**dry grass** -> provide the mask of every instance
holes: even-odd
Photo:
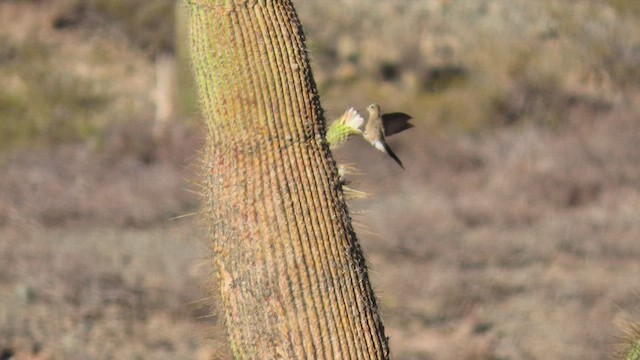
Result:
[[[68,226],[80,224],[109,224],[113,226],[125,226],[142,227],[164,222],[172,218],[197,211],[199,204],[195,191],[195,177],[192,164],[196,157],[198,142],[193,130],[178,126],[171,127],[168,132],[172,136],[165,138],[163,144],[156,144],[151,137],[151,126],[143,126],[137,127],[116,127],[108,130],[104,144],[98,151],[90,146],[76,145],[60,146],[52,150],[36,150],[15,152],[0,163],[3,175],[0,180],[0,224],[27,224],[32,222],[46,226]]]
[[[381,302],[396,359],[601,359],[614,352],[619,321],[640,315],[638,268],[640,253],[640,121],[640,34],[637,1],[465,1],[381,2],[373,6],[345,0],[332,7],[323,2],[297,2],[310,42],[315,72],[329,116],[340,114],[346,107],[378,102],[388,111],[405,111],[414,115],[417,128],[389,140],[408,169],[402,173],[392,161],[357,140],[340,150],[338,156],[364,172],[349,186],[374,194],[371,199],[351,203]],[[0,294],[0,355],[16,352],[16,359],[227,358],[217,317],[204,318],[208,252],[193,218],[168,220],[197,210],[199,204],[188,179],[199,141],[197,128],[184,121],[170,123],[164,138],[153,138],[150,128],[153,111],[153,58],[159,51],[174,48],[171,2],[58,0],[50,2],[12,1],[0,3],[0,27],[0,119]],[[206,345],[207,336],[217,339]]]
[[[2,266],[0,312],[0,348],[16,353],[15,359],[144,359],[149,358],[172,359],[207,359],[209,355],[225,353],[225,346],[222,334],[216,328],[217,317],[209,317],[207,305],[196,300],[202,298],[202,287],[210,269],[206,264],[208,253],[201,240],[202,234],[183,223],[143,230],[75,227],[56,229],[35,226],[3,228],[0,232],[0,259]]]
[[[391,337],[392,346],[399,358],[474,359],[518,359],[535,358],[602,359],[612,351],[617,333],[616,320],[640,312],[639,281],[634,275],[640,250],[637,214],[640,209],[640,171],[636,163],[640,133],[635,117],[623,113],[609,115],[598,122],[551,130],[535,126],[505,129],[480,136],[441,137],[417,128],[409,141],[395,144],[408,170],[402,173],[383,157],[372,167],[370,157],[378,154],[359,153],[352,161],[368,165],[367,173],[380,174],[362,180],[361,189],[378,195],[358,208],[367,209],[368,214],[359,219],[379,236],[364,236],[364,248],[369,256]]]

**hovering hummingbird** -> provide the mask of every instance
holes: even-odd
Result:
[[[398,113],[381,114],[380,106],[374,103],[368,106],[369,118],[366,124],[363,136],[369,142],[377,149],[389,155],[404,169],[403,163],[392,150],[387,143],[385,137],[392,135],[413,127],[408,121],[412,118],[409,115],[397,112]]]

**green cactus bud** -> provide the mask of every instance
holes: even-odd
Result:
[[[346,142],[351,136],[358,135],[362,135],[362,131],[359,129],[364,120],[353,108],[349,108],[339,119],[336,120],[330,125],[326,134],[326,138],[331,149],[335,149]]]

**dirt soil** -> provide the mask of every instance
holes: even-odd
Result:
[[[640,170],[638,166],[640,131],[637,121],[623,114],[611,114],[593,123],[580,122],[559,131],[530,127],[497,130],[480,136],[435,135],[419,127],[390,141],[408,169],[402,172],[393,161],[357,141],[338,153],[364,171],[351,186],[372,193],[371,199],[351,203],[395,355],[400,359],[601,359],[611,352],[619,332],[616,323],[640,313],[638,258],[640,254]],[[0,346],[19,355],[17,359],[202,358],[225,353],[224,338],[216,316],[206,316],[207,246],[195,217],[170,220],[198,209],[185,174],[185,166],[164,162],[147,165],[140,160],[126,159],[111,163],[86,149],[69,147],[57,151],[16,155],[1,165],[2,227],[0,231],[0,290]]]

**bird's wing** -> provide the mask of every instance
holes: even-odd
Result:
[[[411,128],[415,126],[408,122],[413,118],[409,115],[404,113],[398,112],[381,115],[384,129],[385,136],[390,136]]]

